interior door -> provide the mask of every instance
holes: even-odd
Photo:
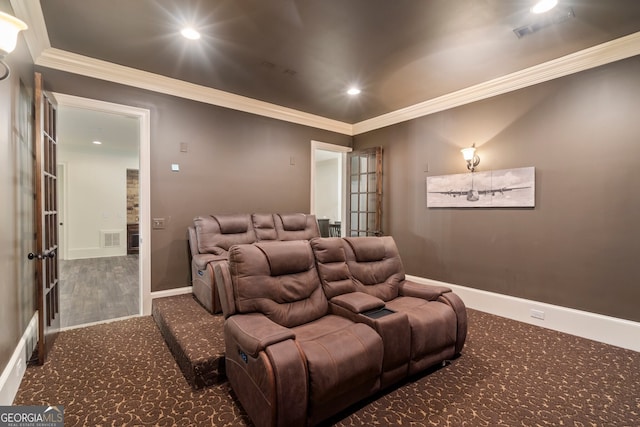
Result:
[[[348,208],[347,225],[347,232],[349,236],[379,236],[383,234],[382,229],[382,146],[359,151],[354,151],[348,154],[347,171],[349,190],[349,195],[347,199]]]
[[[35,219],[36,253],[29,253],[28,258],[36,262],[37,305],[39,317],[38,342],[38,364],[43,364],[60,328],[58,264],[58,223],[57,200],[57,165],[56,106],[51,96],[44,92],[41,73],[35,73],[34,95],[35,116],[34,120],[35,150],[34,178],[35,182]]]

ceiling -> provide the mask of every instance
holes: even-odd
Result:
[[[530,14],[532,0],[115,0],[48,0],[40,2],[50,43],[54,48],[263,101],[346,123],[356,123],[407,107],[640,31],[640,0],[562,0],[554,13],[574,16],[521,38],[512,30],[525,26],[541,26],[550,17]],[[190,41],[178,35],[181,28],[189,23],[203,34],[199,41]],[[354,98],[345,94],[346,88],[357,84],[363,92]]]
[[[58,142],[64,149],[87,151],[101,155],[107,153],[111,155],[118,154],[133,157],[138,156],[140,135],[139,134],[139,123],[137,119],[126,115],[110,113],[83,108],[61,106],[58,110]],[[101,144],[97,145],[93,142],[98,140]]]

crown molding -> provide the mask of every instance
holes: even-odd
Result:
[[[520,89],[613,62],[635,56],[640,54],[640,32],[626,36],[589,48],[519,71],[420,103],[357,123],[353,124],[353,134],[356,135],[445,110]]]
[[[43,51],[51,46],[50,43],[40,3],[38,0],[9,0],[16,16],[27,24],[29,28],[25,31],[21,32],[25,38],[31,57],[34,63]]]
[[[640,55],[640,32],[636,33],[577,52],[513,73],[382,115],[353,124],[338,121],[215,89],[135,69],[56,49],[51,48],[39,0],[10,0],[16,16],[25,21],[30,27],[24,34],[35,64],[50,68],[91,77],[245,112],[352,136],[485,99],[634,56]]]
[[[140,70],[115,64],[65,51],[51,47],[41,6],[39,0],[9,0],[16,16],[26,22],[29,28],[24,34],[33,62],[37,65],[71,73],[77,74],[192,100],[298,124],[349,135],[353,135],[353,128],[351,124],[334,120],[270,103],[179,80]]]
[[[298,124],[349,135],[353,135],[353,128],[351,124],[334,120],[274,104],[171,78],[57,49],[51,47],[41,6],[39,0],[10,0],[16,16],[26,22],[29,28],[24,34],[31,56],[35,64],[41,66],[139,88],[254,114]]]
[[[352,135],[352,125],[342,122],[242,96],[164,76],[100,60],[53,48],[48,48],[43,51],[36,61],[36,65],[143,89],[236,110],[312,127],[349,135]]]

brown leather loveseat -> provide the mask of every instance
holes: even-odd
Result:
[[[466,313],[463,302],[447,288],[415,284],[405,280],[404,270],[392,237],[362,237],[358,238],[315,238],[310,241],[266,242],[230,247],[229,262],[216,265],[215,273],[224,315],[226,374],[240,402],[257,426],[295,426],[316,425],[358,401],[413,374],[452,358],[460,352],[466,339],[467,323]]]
[[[199,216],[194,219],[194,225],[188,228],[188,236],[191,254],[192,292],[201,304],[209,311],[213,313],[221,312],[220,302],[215,284],[214,270],[215,264],[228,261],[228,250],[235,244],[245,244],[271,240],[307,240],[320,235],[315,215],[296,213],[283,214],[259,213],[251,214],[222,214]]]
[[[467,333],[466,309],[461,299],[448,288],[440,286],[427,286],[407,281],[397,247],[391,236],[379,237],[357,237],[313,239],[311,243],[315,256],[318,270],[325,292],[334,312],[355,321],[368,324],[382,336],[385,344],[385,365],[383,371],[383,387],[444,361],[449,360],[461,352]]]

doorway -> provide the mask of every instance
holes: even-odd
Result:
[[[151,302],[150,287],[149,202],[149,186],[150,114],[148,110],[56,93],[59,113],[58,131],[60,136],[58,166],[62,174],[58,193],[62,210],[59,226],[61,249],[60,272],[63,291],[61,297],[61,319],[63,329],[143,314],[150,314]],[[131,253],[128,243],[132,226],[137,229],[138,253]],[[135,183],[131,178],[134,170],[137,179]]]
[[[345,185],[346,167],[346,153],[351,152],[352,148],[316,141],[311,141],[311,201],[310,212],[316,215],[322,237],[332,236],[336,237],[343,236],[345,231],[346,201]]]

